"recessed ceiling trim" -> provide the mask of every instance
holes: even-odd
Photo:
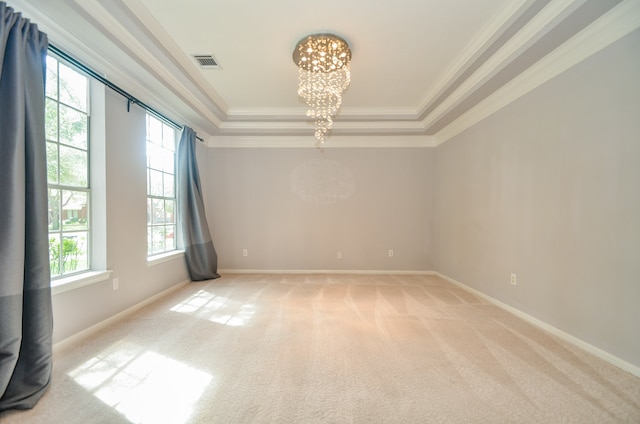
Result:
[[[435,86],[427,93],[419,104],[416,110],[416,115],[422,115],[447,87],[454,83],[460,74],[474,62],[476,58],[505,28],[512,21],[523,13],[535,0],[523,0],[518,2],[514,1],[509,3],[501,13],[479,34],[464,49],[457,59],[445,72],[443,76]]]
[[[369,116],[374,119],[390,119],[394,120],[417,119],[417,115],[415,109],[409,108],[341,108],[340,113],[335,120],[348,119],[350,120],[355,117]],[[302,117],[307,120],[306,111],[303,106],[298,108],[232,108],[228,110],[229,120],[242,120],[246,118],[255,118],[256,121],[266,116],[273,117],[289,117],[293,118]]]
[[[366,134],[385,133],[408,134],[424,134],[425,130],[420,121],[378,121],[336,121],[332,130],[332,134]],[[256,134],[263,133],[267,134],[276,132],[284,134],[301,131],[308,132],[312,126],[308,121],[300,120],[298,121],[287,121],[283,122],[275,121],[261,121],[257,122],[245,121],[228,121],[223,123],[220,128],[221,132],[228,135],[235,133],[239,133],[243,134],[250,133]]]
[[[226,103],[218,93],[205,79],[201,74],[198,67],[193,66],[193,63],[180,48],[173,38],[170,37],[161,24],[155,19],[144,5],[138,0],[121,0],[124,5],[127,9],[128,14],[135,17],[140,24],[153,36],[150,41],[158,48],[164,51],[170,61],[177,64],[188,77],[191,83],[196,87],[198,92],[204,95],[211,100],[212,106],[208,108],[213,110],[218,117],[226,118],[226,111],[228,107]]]
[[[633,0],[625,0],[552,52],[459,117],[435,135],[438,145],[443,143],[541,85],[596,53],[621,38],[640,27],[640,2]]]
[[[537,15],[526,24],[491,57],[484,63],[467,79],[460,84],[449,96],[430,113],[422,119],[424,127],[428,128],[444,116],[498,72],[510,63],[551,29],[560,23],[562,19],[578,8],[585,0],[555,0],[550,3]]]
[[[416,119],[423,119],[429,114],[463,82],[494,54],[529,21],[552,0],[528,0],[525,4],[504,23],[503,27],[496,30],[486,43],[477,48],[470,57],[469,61],[461,66],[458,72],[455,73],[442,89],[438,91],[435,97],[430,100],[428,104],[419,109],[419,115]]]
[[[436,143],[434,138],[430,136],[399,136],[395,135],[383,136],[345,136],[333,135],[322,145],[321,149],[344,148],[416,148],[435,147]],[[220,136],[211,137],[205,141],[205,145],[212,148],[312,148],[317,149],[316,139],[306,131],[306,135],[292,136]]]
[[[200,73],[200,69],[193,64],[177,44],[167,33],[164,29],[138,0],[122,0],[122,4],[109,4],[109,10],[115,8],[130,19],[136,22],[135,27],[142,30],[146,37],[138,37],[130,30],[126,29],[134,39],[140,39],[143,50],[150,52],[156,51],[162,53],[157,58],[157,63],[168,70],[164,80],[159,80],[172,90],[178,86],[182,87],[182,92],[188,91],[191,98],[198,98],[197,103],[192,105],[192,109],[202,116],[215,117],[210,119],[217,127],[217,123],[226,119],[226,113],[227,105],[217,92],[206,81]],[[145,70],[153,75],[156,71],[156,67],[150,66],[148,61],[141,62],[135,57],[139,54],[136,50],[132,59],[138,61]],[[109,26],[106,31],[112,31]],[[151,55],[156,56],[157,52]]]
[[[160,82],[189,107],[211,122],[216,127],[222,123],[222,118],[216,113],[221,110],[211,102],[205,105],[200,97],[200,91],[191,89],[180,80],[176,76],[158,57],[151,53],[148,40],[135,37],[115,16],[112,10],[107,9],[98,1],[88,1],[86,2],[75,2],[83,11],[94,19],[93,25],[104,34],[108,34],[112,42],[133,61],[139,65],[152,76]],[[109,63],[101,70],[109,70],[109,79],[119,81],[130,81],[134,79],[122,69]],[[149,93],[145,84],[138,84],[134,87],[129,87],[125,84],[119,84],[134,94],[144,92],[148,97]],[[91,58],[100,60],[99,55],[94,51]],[[120,10],[131,16],[130,9]],[[143,24],[135,15],[135,20]]]

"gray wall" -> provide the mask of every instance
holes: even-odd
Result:
[[[435,266],[436,270],[640,367],[640,188],[640,30],[635,32],[542,86],[451,140],[437,147],[436,156]],[[517,286],[510,285],[510,273],[517,273]]]
[[[433,149],[308,149],[217,149],[206,150],[206,161],[200,166],[203,177],[207,211],[221,269],[320,270],[429,270],[433,269],[431,228],[433,177]],[[242,249],[248,249],[248,256],[242,257]],[[390,258],[387,252],[394,249],[394,256]],[[337,259],[338,252],[342,252],[343,258]]]
[[[147,266],[146,221],[146,187],[145,112],[134,106],[128,114],[126,107],[126,100],[107,89],[106,96],[106,196],[107,268],[113,271],[112,278],[119,278],[119,289],[114,291],[110,280],[58,294],[53,297],[54,317],[54,342],[58,342],[72,335],[104,320],[152,296],[188,279],[183,257],[153,266]]]

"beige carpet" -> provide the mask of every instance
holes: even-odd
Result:
[[[218,280],[188,285],[79,344],[55,355],[54,380],[48,393],[33,410],[1,415],[1,424],[58,423],[167,423],[176,424],[199,423],[640,423],[640,379],[542,331],[475,296],[435,276],[309,275],[226,275]]]

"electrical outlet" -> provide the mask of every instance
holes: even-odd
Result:
[[[119,278],[114,278],[112,282],[112,287],[114,291],[119,289]]]
[[[511,277],[510,281],[512,285],[517,285],[517,279],[516,274],[512,273],[511,276]]]
[[[342,252],[337,252],[337,259],[342,259],[343,257],[343,256]]]
[[[242,255],[243,257],[247,257],[248,255],[248,251],[247,249],[243,249],[242,251]]]
[[[393,257],[394,256],[394,252],[391,248],[389,251],[388,249],[388,255],[389,257]]]

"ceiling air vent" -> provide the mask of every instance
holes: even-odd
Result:
[[[209,54],[210,55],[193,55],[193,56],[198,63],[204,68],[219,68],[219,66],[217,62],[213,56]]]

